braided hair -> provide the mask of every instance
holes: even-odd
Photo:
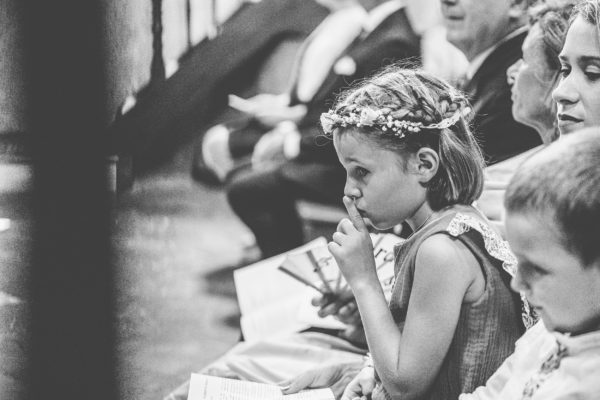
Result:
[[[483,156],[469,128],[467,117],[470,112],[469,103],[462,93],[445,82],[423,71],[406,69],[396,66],[390,66],[374,76],[358,83],[341,93],[330,112],[340,116],[355,114],[365,109],[376,110],[391,117],[394,121],[404,121],[429,126],[441,123],[460,114],[459,118],[450,126],[439,129],[422,129],[413,132],[407,131],[400,135],[391,130],[382,129],[380,125],[364,126],[359,125],[335,128],[334,134],[342,134],[348,130],[359,133],[381,148],[394,151],[403,156],[414,154],[423,147],[431,148],[439,155],[440,163],[437,173],[427,184],[427,199],[432,209],[437,210],[453,204],[471,204],[480,196],[483,186]]]

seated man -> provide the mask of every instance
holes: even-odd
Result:
[[[200,42],[183,57],[178,70],[166,80],[144,90],[134,107],[112,125],[111,131],[121,152],[132,156],[135,175],[147,172],[161,163],[180,145],[206,126],[213,114],[225,108],[228,93],[247,86],[266,57],[285,39],[306,37],[327,16],[327,10],[316,2],[309,0],[263,0],[256,4],[246,3],[229,19],[222,25],[220,34],[213,39]]]
[[[368,75],[390,62],[405,59],[419,55],[419,39],[413,31],[400,1],[360,0],[362,6],[370,12],[364,26],[365,35],[361,35],[336,61],[311,101],[306,104],[306,115],[295,124],[289,121],[280,124],[272,131],[262,136],[255,146],[248,146],[252,149],[251,164],[229,175],[226,186],[229,202],[233,209],[254,234],[263,257],[274,255],[298,246],[303,243],[302,227],[295,206],[297,198],[340,205],[346,173],[339,164],[331,141],[322,137],[317,118],[327,109],[327,103],[332,101],[336,92],[354,80]]]
[[[196,179],[207,182],[224,182],[228,173],[235,168],[248,163],[249,158],[262,136],[271,131],[258,147],[264,146],[274,135],[282,139],[285,135],[274,134],[282,131],[280,124],[285,120],[297,124],[307,124],[308,121],[301,121],[306,117],[307,105],[311,103],[312,108],[317,108],[324,97],[314,98],[334,64],[348,47],[360,34],[367,15],[365,9],[355,0],[314,0],[330,10],[330,14],[309,36],[299,48],[292,70],[290,86],[287,92],[278,95],[262,93],[245,100],[230,95],[230,106],[240,111],[242,115],[229,121],[210,128],[202,138],[201,151],[194,161],[192,172]],[[292,128],[288,133],[294,133]]]
[[[463,89],[469,95],[475,114],[473,131],[477,134],[488,165],[504,160],[541,144],[541,140],[535,130],[515,121],[511,111],[512,106],[511,93],[506,77],[507,69],[522,57],[521,47],[527,32],[527,8],[536,0],[440,0],[447,33],[447,39],[466,55],[469,64]]]

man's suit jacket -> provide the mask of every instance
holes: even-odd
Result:
[[[339,58],[353,61],[355,68],[351,74],[338,74],[333,67],[329,74],[307,107],[307,114],[299,124],[299,129],[302,135],[300,159],[313,161],[338,163],[330,141],[326,140],[323,146],[323,140],[319,140],[322,133],[319,122],[320,115],[332,106],[336,96],[353,82],[358,79],[362,79],[371,75],[390,63],[397,62],[413,58],[413,63],[420,54],[420,39],[413,31],[404,9],[400,9],[389,16],[365,38],[358,38]]]
[[[245,4],[223,25],[221,35],[211,40],[205,40],[194,47],[181,61],[179,70],[166,80],[148,89],[133,109],[113,124],[110,132],[115,139],[119,151],[132,154],[135,169],[139,171],[148,169],[167,157],[174,149],[210,122],[210,117],[227,106],[227,93],[232,93],[250,84],[261,63],[284,38],[306,37],[328,14],[328,10],[311,0],[263,0],[257,4]]]
[[[284,178],[302,185],[307,192],[318,193],[330,202],[341,203],[341,195],[345,180],[345,173],[339,162],[331,138],[324,138],[319,122],[320,113],[327,111],[332,105],[337,94],[355,80],[367,77],[388,64],[414,58],[412,64],[415,64],[420,54],[420,39],[414,32],[404,10],[400,9],[387,18],[365,38],[352,44],[341,58],[348,57],[353,60],[356,67],[354,73],[347,75],[337,75],[333,69],[309,105],[307,115],[299,125],[299,129],[302,136],[299,156],[295,159],[284,163],[280,168],[279,172]]]
[[[523,33],[502,44],[491,53],[464,88],[471,100],[475,116],[473,123],[474,132],[483,151],[488,165],[504,160],[541,144],[541,139],[535,130],[515,121],[512,115],[512,108],[511,91],[507,81],[506,70],[515,62],[522,57],[521,47],[527,33]]]
[[[413,31],[404,9],[400,9],[387,17],[370,33],[364,37],[359,37],[341,53],[312,99],[306,103],[307,113],[297,125],[302,136],[300,158],[304,160],[333,163],[338,163],[330,140],[319,136],[321,135],[319,120],[321,113],[326,112],[339,92],[350,85],[353,81],[367,77],[384,66],[393,62],[420,56],[420,39]],[[234,158],[239,159],[244,157],[251,153],[256,142],[268,129],[253,120],[243,117],[227,125],[234,131],[229,138],[229,149]],[[293,89],[297,85],[293,81],[290,96],[292,105],[301,103],[297,98]],[[346,71],[336,70],[335,66],[341,59],[350,68]]]

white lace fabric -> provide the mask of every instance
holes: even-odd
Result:
[[[516,274],[517,260],[506,241],[504,240],[493,230],[485,223],[479,219],[469,215],[457,213],[448,226],[447,230],[450,235],[457,237],[467,232],[472,229],[480,233],[484,241],[484,246],[489,255],[502,262],[503,269],[512,276]],[[536,323],[538,318],[534,313],[525,297],[521,293],[522,307],[522,317],[525,327],[528,329]]]

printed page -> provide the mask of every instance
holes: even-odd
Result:
[[[256,400],[260,399],[269,400],[281,400],[283,396],[279,388],[273,385],[228,379],[197,374],[192,374],[190,382],[190,388],[188,394],[188,400]]]
[[[323,389],[316,389],[308,390],[294,394],[286,395],[283,396],[283,399],[288,400],[334,400],[335,398],[333,392],[328,387]]]
[[[281,254],[259,262],[238,270],[234,271],[234,279],[238,301],[241,313],[243,315],[268,307],[284,299],[297,295],[306,293],[306,286],[287,276],[277,269],[285,260],[287,253]],[[324,237],[320,237],[288,253],[304,252],[310,248],[326,245],[327,241]]]
[[[309,390],[290,395],[283,395],[279,387],[274,385],[235,380],[209,376],[198,374],[192,374],[190,382],[190,387],[187,400],[297,400],[334,400],[333,392],[329,389],[321,389]]]
[[[270,336],[274,336],[289,333],[299,332],[310,327],[308,323],[297,318],[300,306],[305,303],[307,298],[310,299],[311,294],[306,293],[306,287],[301,287],[301,294],[291,295],[287,298],[283,297],[269,305],[257,310],[242,315],[240,321],[241,327],[245,341],[254,341],[263,339]]]

